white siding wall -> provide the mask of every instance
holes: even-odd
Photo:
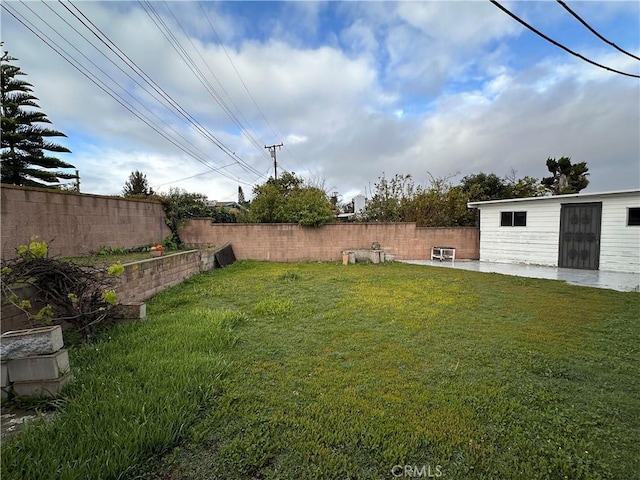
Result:
[[[640,196],[617,196],[603,201],[601,232],[600,270],[640,273],[640,226],[627,226],[628,207],[640,208]]]
[[[562,203],[583,203],[602,202],[601,241],[599,270],[640,273],[640,226],[627,226],[628,207],[640,207],[640,195],[636,193],[565,198],[561,197],[483,205],[481,207],[480,261],[511,263],[518,263],[557,266],[558,260],[560,212]],[[502,211],[527,211],[527,227],[500,227],[500,220]]]
[[[481,210],[480,231],[480,260],[492,262],[536,264],[541,265],[557,266],[560,210],[560,203],[550,202],[515,202],[482,206]],[[502,211],[527,211],[527,227],[500,227],[501,215]]]

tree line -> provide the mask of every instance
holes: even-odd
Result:
[[[467,203],[471,202],[542,196],[550,194],[555,195],[577,193],[588,185],[588,168],[585,162],[572,164],[570,157],[563,157],[557,160],[553,158],[547,159],[546,165],[551,175],[540,180],[529,176],[518,178],[514,169],[505,178],[492,173],[478,173],[465,176],[457,185],[453,184],[451,177],[438,178],[431,176],[429,184],[424,186],[415,183],[411,175],[396,174],[389,179],[383,174],[378,180],[371,198],[367,200],[365,210],[357,215],[357,219],[364,221],[395,222],[414,222],[420,226],[439,227],[472,226],[477,224],[477,212],[467,208]]]
[[[557,160],[549,157],[546,164],[551,176],[539,179],[527,176],[517,178],[515,170],[503,178],[491,172],[467,175],[454,185],[450,177],[441,178],[431,177],[428,185],[416,184],[411,175],[396,174],[389,179],[383,174],[375,185],[375,189],[362,211],[353,213],[353,220],[368,222],[415,222],[418,226],[435,227],[477,226],[477,211],[466,206],[470,202],[577,193],[588,185],[588,168],[585,162],[572,164],[570,158],[563,157]],[[339,213],[353,212],[353,204],[339,203],[335,197],[330,197],[325,190],[290,172],[284,172],[278,179],[271,177],[264,183],[254,187],[252,201],[246,201],[241,186],[238,190],[238,201],[233,208],[222,208],[208,204],[204,195],[192,194],[180,189],[170,189],[169,194],[156,195],[149,186],[145,175],[138,171],[132,173],[123,190],[124,197],[137,197],[156,198],[164,203],[168,218],[172,219],[171,229],[177,231],[179,222],[187,218],[208,217],[219,223],[239,222],[260,223],[297,223],[304,226],[316,227],[334,221]]]

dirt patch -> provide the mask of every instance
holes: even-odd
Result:
[[[4,443],[7,439],[21,431],[26,424],[34,424],[40,421],[45,421],[53,416],[53,412],[48,412],[44,413],[31,410],[10,409],[10,410],[3,409],[0,415],[0,443]]]

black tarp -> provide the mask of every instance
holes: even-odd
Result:
[[[224,267],[231,264],[235,262],[236,258],[232,248],[231,244],[227,244],[215,253],[215,268],[219,268]]]

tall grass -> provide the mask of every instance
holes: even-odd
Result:
[[[121,478],[135,471],[145,460],[175,444],[196,420],[200,411],[212,404],[216,395],[220,393],[220,379],[229,367],[224,352],[237,340],[233,328],[246,317],[237,311],[202,308],[184,309],[153,314],[148,322],[117,327],[108,331],[99,342],[88,347],[71,350],[71,362],[76,380],[67,391],[65,406],[52,420],[28,429],[2,446],[2,479],[98,479]],[[169,304],[174,297],[169,293],[163,296]],[[156,303],[162,304],[162,295]]]

